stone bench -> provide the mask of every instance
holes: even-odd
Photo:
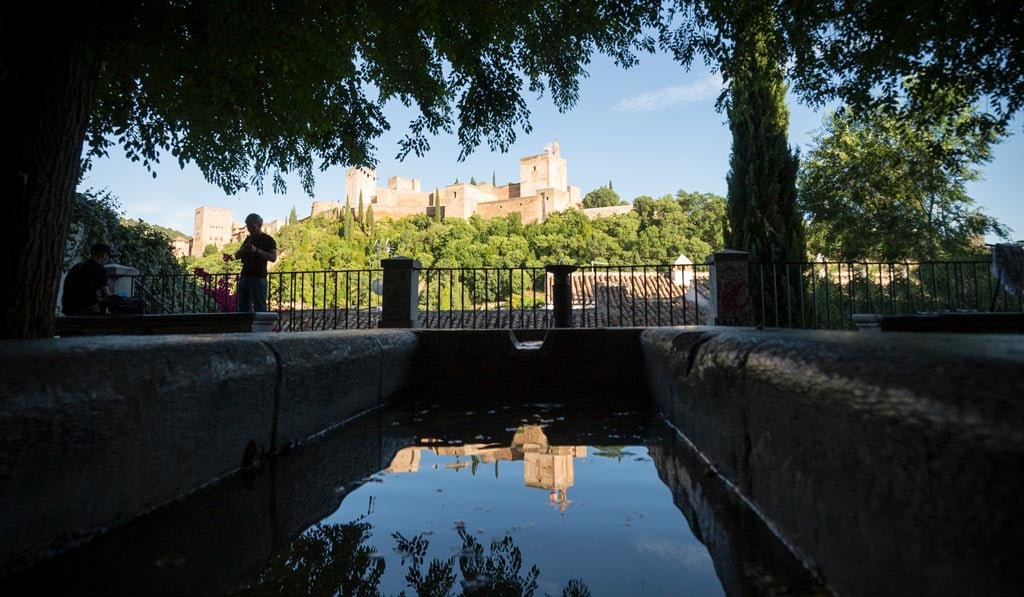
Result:
[[[276,312],[242,312],[238,313],[177,314],[106,315],[86,316],[63,316],[56,319],[57,335],[62,337],[102,335],[151,335],[174,334],[206,334],[248,332],[271,332],[279,320]]]

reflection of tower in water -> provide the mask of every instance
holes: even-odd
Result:
[[[431,447],[420,445],[403,448],[396,454],[386,472],[395,473],[417,472],[420,464],[420,451],[429,450],[440,456],[473,457],[484,463],[497,462],[501,460],[524,462],[523,474],[525,486],[549,491],[549,500],[563,512],[571,502],[567,499],[567,491],[574,483],[574,459],[587,456],[587,446],[550,446],[542,427],[537,425],[525,425],[518,428],[509,446],[489,444],[468,444],[457,446],[439,446]],[[431,440],[421,440],[421,443],[432,443]]]

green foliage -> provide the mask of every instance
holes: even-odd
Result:
[[[294,225],[298,223],[298,218],[295,205],[294,204],[290,211],[288,218],[288,225]]]
[[[154,230],[163,234],[172,240],[179,237],[189,239],[191,237],[183,232],[156,224],[149,224],[140,219],[138,220],[130,218],[122,218],[122,223],[127,226],[145,225],[150,227]]]
[[[602,186],[587,193],[583,200],[583,208],[591,208],[622,205],[625,204],[617,193],[610,186],[606,187]]]
[[[726,106],[733,138],[729,172],[727,176],[730,233],[726,240],[729,248],[748,251],[753,263],[801,262],[805,257],[803,223],[796,204],[796,181],[798,158],[788,145],[788,109],[785,102],[786,87],[781,64],[777,60],[775,18],[772,9],[761,10],[754,0],[746,0],[738,4],[734,18],[738,33],[732,57],[733,77]]]
[[[342,231],[342,237],[347,240],[352,238],[354,225],[351,206],[348,196],[346,196],[346,200],[344,208]]]
[[[520,213],[486,220],[474,214],[469,220],[450,218],[440,221],[424,215],[395,219],[374,219],[372,205],[367,209],[365,230],[355,226],[349,235],[338,234],[337,224],[325,218],[314,218],[282,229],[276,238],[280,256],[274,271],[287,272],[359,269],[380,267],[374,244],[386,241],[396,254],[417,259],[426,267],[451,268],[505,268],[536,267],[558,262],[584,264],[596,260],[619,264],[664,264],[673,262],[682,252],[698,263],[713,251],[723,248],[722,236],[725,214],[725,199],[712,194],[680,191],[657,200],[642,197],[637,199],[637,211],[590,220],[580,211],[574,210],[553,214],[544,222],[524,225]],[[518,296],[522,282],[495,278],[488,289],[474,282],[464,286],[473,297],[495,296],[499,287],[506,297],[511,284]],[[460,289],[456,288],[450,301],[459,301]]]
[[[97,242],[103,242],[111,246],[113,254],[112,261],[137,268],[142,274],[155,275],[184,273],[183,266],[173,254],[171,246],[171,238],[160,228],[141,221],[128,220],[121,217],[121,209],[117,198],[107,192],[99,193],[92,190],[76,194],[69,237],[65,241],[64,270],[68,269],[76,263],[88,258],[91,245]]]
[[[772,38],[766,57],[771,64],[785,66],[785,75],[797,96],[812,106],[821,106],[837,99],[860,110],[879,105],[893,105],[906,95],[905,76],[916,73],[929,88],[962,90],[968,98],[988,98],[994,117],[989,123],[1005,125],[1024,105],[1024,55],[1019,50],[1024,42],[1024,4],[994,1],[937,3],[924,0],[893,2],[886,0],[837,0],[830,2],[765,2],[761,0],[701,0],[666,4],[658,30],[659,42],[686,68],[698,60],[717,67],[728,85],[742,70],[734,51],[745,33],[758,30]],[[773,16],[768,28],[759,16],[770,12]],[[728,99],[722,95],[720,106]]]
[[[936,89],[958,90],[972,100],[984,97],[991,99],[990,108],[996,117],[988,125],[1005,125],[1024,104],[1024,29],[1024,3],[999,1],[935,2],[920,0],[893,2],[886,0],[836,0],[832,2],[791,2],[781,14],[791,50],[790,75],[795,91],[812,104],[821,105],[832,99],[840,99],[860,113],[877,105],[893,105],[906,96],[905,77],[914,73],[925,86]],[[913,112],[918,107],[911,98]]]
[[[372,204],[368,206],[365,216],[365,230],[368,235],[372,239],[376,237],[376,231],[373,208]]]
[[[140,4],[129,10],[107,11],[84,24],[102,23],[102,31],[82,31],[82,39],[101,39],[104,61],[88,136],[91,155],[101,155],[117,142],[130,158],[149,166],[166,154],[181,162],[194,162],[209,180],[231,193],[254,186],[261,191],[265,177],[271,177],[274,190],[284,190],[284,173],[295,173],[306,191],[312,193],[315,171],[333,165],[375,166],[373,140],[390,128],[382,107],[395,100],[418,109],[401,144],[400,158],[428,151],[429,137],[445,131],[457,133],[463,159],[483,142],[493,150],[508,150],[521,128],[529,132],[529,110],[522,93],[548,92],[558,109],[569,109],[578,98],[578,81],[596,51],[608,54],[621,64],[634,64],[633,49],[653,46],[643,32],[657,20],[657,5],[604,1],[584,3],[559,1],[510,7],[501,3],[472,3],[453,12],[436,3],[363,2],[319,5],[270,3],[234,10],[195,10],[175,3]],[[253,44],[255,38],[274,43]]]
[[[973,200],[967,195],[966,184],[980,176],[974,166],[990,161],[992,144],[999,142],[1002,128],[986,126],[977,108],[964,104],[965,97],[952,90],[930,91],[912,83],[908,86],[916,95],[899,108],[877,107],[860,112],[845,108],[827,116],[800,173],[800,200],[809,220],[809,251],[839,260],[886,260],[960,258],[984,251],[982,238],[990,232],[1006,239],[1007,229],[973,205]]]

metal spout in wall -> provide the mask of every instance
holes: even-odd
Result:
[[[541,349],[547,334],[545,330],[509,330],[508,337],[511,343],[511,347],[515,352],[533,351],[537,351]]]

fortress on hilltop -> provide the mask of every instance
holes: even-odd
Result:
[[[345,195],[354,214],[362,196],[364,206],[373,208],[374,216],[396,219],[416,215],[435,216],[439,208],[441,217],[466,219],[475,214],[487,219],[518,212],[524,224],[543,222],[551,214],[571,208],[582,208],[581,188],[568,185],[567,162],[561,155],[558,141],[552,141],[541,154],[520,158],[520,182],[497,186],[486,183],[455,183],[434,192],[422,191],[420,180],[395,176],[387,178],[387,187],[378,187],[376,170],[351,168],[346,171]],[[229,242],[242,240],[246,233],[244,224],[232,222],[232,209],[204,206],[196,209],[194,234],[188,253],[200,257],[208,245],[220,248]],[[309,217],[324,216],[330,218],[339,218],[344,210],[345,201],[313,201]],[[286,223],[275,220],[264,223],[263,230],[273,235]],[[628,211],[632,206],[615,206],[615,212]],[[588,218],[608,214],[602,213],[588,214]],[[596,208],[585,212],[610,209]]]
[[[568,186],[567,163],[560,153],[559,145],[556,141],[545,147],[544,153],[520,159],[520,182],[500,186],[484,183],[460,183],[448,185],[437,193],[422,191],[420,180],[395,176],[387,178],[387,187],[378,187],[376,171],[352,167],[346,171],[346,193],[351,208],[356,208],[361,195],[366,206],[372,205],[375,217],[389,217],[394,219],[421,214],[433,216],[439,208],[442,216],[466,219],[475,214],[487,219],[516,212],[520,213],[523,223],[543,222],[550,214],[582,205],[580,187]],[[342,208],[344,203],[314,202],[312,215]]]

